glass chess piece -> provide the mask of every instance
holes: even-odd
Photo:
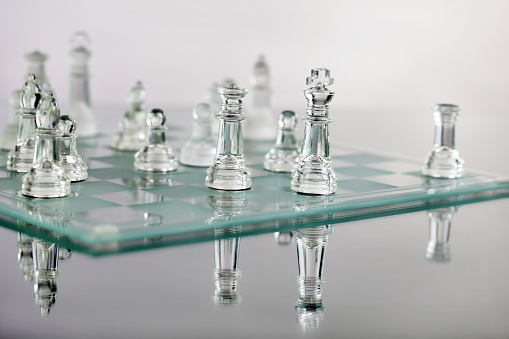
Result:
[[[70,83],[69,115],[75,120],[80,127],[78,136],[83,137],[95,136],[99,133],[96,119],[91,105],[89,89],[89,81],[88,62],[91,55],[90,48],[90,40],[86,32],[76,32],[71,39],[71,49],[69,54],[71,62]]]
[[[271,94],[270,81],[270,74],[268,66],[262,54],[255,64],[253,74],[251,78],[251,96],[252,100],[249,112],[249,118],[244,123],[244,135],[246,140],[262,141],[267,140],[274,140],[276,135],[275,130],[271,127],[275,125],[276,119],[272,111],[270,101]]]
[[[134,156],[134,168],[139,171],[153,173],[164,173],[177,170],[178,166],[178,160],[173,153],[171,148],[166,141],[166,133],[167,127],[165,127],[166,117],[163,111],[159,109],[152,109],[147,115],[146,121],[147,127],[147,139],[146,143]]]
[[[332,229],[329,225],[301,229],[294,231],[297,248],[299,275],[297,279],[300,296],[296,304],[297,318],[299,324],[304,331],[308,331],[317,329],[324,316],[324,310],[322,296],[322,287],[325,282],[322,277],[325,254],[328,239]]]
[[[329,149],[329,133],[328,124],[333,121],[329,116],[329,104],[333,97],[334,91],[329,90],[326,86],[333,84],[333,78],[330,78],[330,71],[325,68],[316,68],[311,70],[311,76],[307,78],[306,84],[312,86],[304,91],[305,96],[308,101],[307,110],[307,116],[303,119],[305,123],[304,137],[298,164],[292,175],[291,189],[299,193],[307,194],[324,195],[333,194],[337,188],[336,176],[334,170],[331,165]]]
[[[292,242],[293,238],[293,232],[291,231],[283,231],[281,232],[274,232],[274,241],[279,245],[288,245]]]
[[[18,113],[19,117],[19,127],[16,145],[7,155],[7,169],[16,172],[27,172],[33,164],[35,148],[35,140],[33,134],[35,130],[36,126],[35,120],[36,116],[36,110],[42,97],[41,92],[41,88],[36,80],[35,75],[29,73],[20,93],[20,103],[21,109]]]
[[[455,148],[455,126],[460,110],[460,106],[449,104],[438,104],[433,107],[435,127],[435,133],[433,149],[429,152],[421,170],[423,175],[438,178],[459,178],[463,176],[465,172],[464,167],[464,162],[460,157],[458,152]]]
[[[48,316],[51,308],[55,304],[57,295],[57,288],[56,279],[60,273],[58,269],[59,257],[59,246],[54,243],[47,242],[36,238],[34,238],[32,243],[33,261],[34,266],[33,275],[35,279],[34,284],[34,296],[36,305],[40,308],[41,314],[43,316]]]
[[[278,135],[275,143],[273,146],[265,156],[264,167],[267,170],[275,172],[293,172],[297,164],[297,160],[300,154],[298,148],[295,134],[296,130],[297,119],[295,113],[292,111],[285,111],[280,114],[278,123],[279,127]]]
[[[236,81],[231,78],[225,78],[220,82],[214,82],[208,89],[205,96],[205,102],[209,104],[212,112],[215,115],[221,111],[222,100],[221,96],[218,91],[218,87],[226,87],[232,83],[236,83]],[[212,134],[215,139],[218,134],[219,130],[219,124],[212,124]]]
[[[452,220],[458,209],[456,206],[453,207],[431,210],[427,212],[429,220],[429,239],[425,256],[428,261],[435,262],[449,262],[451,259],[451,251],[449,245],[449,240],[452,222]]]
[[[51,91],[45,91],[42,99],[36,111],[35,152],[32,166],[22,179],[22,186],[21,191],[23,195],[31,197],[42,198],[54,198],[66,196],[70,194],[70,181],[59,164],[58,140],[60,136],[58,126],[60,115],[60,111],[59,106]]]
[[[187,140],[180,153],[180,162],[185,165],[201,167],[208,167],[212,164],[216,151],[216,145],[217,141],[212,137],[211,122],[211,113],[210,106],[205,103],[201,103],[196,105],[193,111],[193,129],[191,138]]]
[[[112,138],[111,147],[117,150],[126,151],[137,151],[144,145],[146,128],[146,111],[144,107],[146,99],[146,91],[141,81],[138,81],[132,89],[128,98],[129,107],[127,111],[124,115],[119,125],[119,130],[116,131]]]
[[[59,141],[60,167],[64,170],[66,176],[73,182],[77,182],[82,181],[88,178],[87,165],[83,162],[82,157],[78,154],[76,146],[76,123],[67,114],[60,117],[58,128],[62,134],[58,137]]]
[[[225,236],[233,236],[229,238],[216,240],[214,242],[214,251],[215,267],[212,273],[215,283],[215,292],[211,299],[214,303],[222,305],[234,305],[239,303],[241,299],[237,291],[237,287],[238,281],[241,275],[241,271],[238,268],[238,262],[240,242],[240,237],[233,237],[238,231],[238,227],[234,227],[226,229],[217,230],[216,235],[224,237]]]
[[[242,100],[246,95],[248,91],[242,88],[238,88],[236,84],[232,83],[227,87],[221,87],[217,89],[223,100],[221,112],[215,116],[220,120],[217,151],[212,166],[207,169],[207,175],[205,181],[205,185],[210,188],[222,190],[243,190],[251,188],[251,172],[245,165],[243,150],[243,138],[241,121],[245,119],[245,115],[242,114]]]

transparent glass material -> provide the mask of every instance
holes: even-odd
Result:
[[[51,91],[46,91],[36,111],[36,124],[37,128],[35,132],[35,153],[32,166],[27,173],[23,176],[21,190],[22,194],[26,196],[38,198],[54,198],[68,196],[71,192],[69,179],[60,165],[58,146],[58,142],[61,135],[58,129],[58,124],[60,116],[60,112],[58,104]]]
[[[91,44],[90,40],[86,32],[80,31],[74,33],[69,44],[71,48],[69,53],[71,66],[70,73],[70,85],[68,107],[69,105],[69,114],[77,123],[80,127],[78,136],[85,137],[95,136],[99,133],[97,121],[91,104],[89,86],[89,81],[90,75],[88,69],[88,64],[91,54],[90,48]]]
[[[31,167],[34,159],[35,145],[34,131],[36,127],[35,120],[36,109],[42,97],[41,88],[36,80],[35,75],[29,74],[21,90],[19,99],[21,108],[19,112],[19,126],[16,146],[7,154],[7,169],[16,172],[27,172]]]
[[[296,135],[296,129],[297,119],[295,113],[292,111],[285,111],[280,114],[278,123],[279,127],[277,139],[274,145],[265,156],[264,165],[264,169],[275,172],[293,172],[297,164],[297,160],[300,154],[298,149]]]
[[[139,171],[154,173],[164,173],[177,170],[178,166],[178,160],[173,153],[171,148],[166,141],[166,132],[167,128],[165,125],[166,117],[163,111],[159,109],[152,109],[147,115],[146,121],[147,127],[147,139],[146,143],[134,156],[134,168]]]
[[[323,268],[327,243],[332,228],[328,225],[297,230],[293,232],[297,246],[297,250],[299,274],[297,280],[298,284],[299,296],[296,306],[298,322],[301,327],[304,331],[309,331],[318,328],[323,317],[323,313],[322,288],[324,281],[322,277]]]
[[[237,304],[242,300],[237,292],[237,285],[241,275],[241,273],[238,269],[238,259],[240,243],[240,237],[233,237],[226,239],[222,239],[214,241],[214,251],[215,267],[212,272],[215,284],[215,290],[211,299],[214,303],[222,305],[232,305]],[[238,228],[230,228],[228,229],[218,231],[223,235],[234,236]]]
[[[119,130],[115,132],[112,138],[111,147],[117,150],[126,151],[138,151],[144,144],[146,136],[146,111],[144,107],[146,99],[146,91],[141,81],[138,81],[132,89],[128,98],[129,107],[127,111],[124,115],[119,125]]]
[[[206,186],[214,189],[223,190],[243,190],[251,188],[252,183],[250,170],[245,166],[242,127],[241,121],[246,118],[242,113],[242,99],[247,95],[247,90],[243,89],[232,83],[227,87],[220,87],[218,90],[223,100],[222,111],[216,116],[220,121],[218,140],[216,155],[213,161],[213,165],[207,169],[205,181]]]
[[[211,166],[216,152],[216,147],[217,141],[212,137],[211,120],[211,110],[209,105],[205,103],[201,103],[196,105],[193,111],[193,120],[192,135],[190,139],[188,139],[182,148],[180,154],[180,162],[185,165],[201,167],[207,167]]]
[[[433,148],[427,156],[422,168],[422,173],[427,176],[438,178],[461,178],[465,173],[464,166],[464,162],[460,157],[458,152],[455,148],[455,126],[460,110],[459,106],[448,104],[436,104],[434,107],[435,135]]]
[[[55,304],[57,295],[57,285],[56,280],[61,271],[58,270],[59,254],[59,246],[54,243],[48,242],[38,239],[33,239],[32,244],[33,262],[34,268],[33,272],[34,280],[34,296],[36,305],[40,308],[41,314],[43,317],[49,315],[51,307]]]
[[[291,189],[301,194],[326,195],[333,194],[337,188],[336,176],[334,170],[331,165],[329,149],[329,132],[328,125],[332,120],[329,116],[329,104],[333,97],[334,92],[325,87],[332,84],[334,79],[330,77],[330,70],[323,68],[317,68],[311,70],[311,77],[308,77],[306,83],[312,86],[304,91],[307,101],[308,99],[307,114],[304,119],[305,125],[304,136],[301,151],[301,155],[298,161],[298,164],[292,176]]]
[[[428,211],[429,223],[429,240],[425,256],[427,260],[434,262],[449,262],[451,259],[451,251],[449,245],[449,240],[452,222],[452,220],[458,209],[455,205],[452,207],[432,210]]]
[[[88,178],[87,166],[78,153],[76,147],[76,124],[67,114],[60,117],[59,125],[58,125],[61,135],[59,138],[59,155],[60,165],[71,182],[77,182],[82,181]]]
[[[270,100],[272,91],[270,87],[270,75],[269,68],[263,56],[260,56],[254,67],[253,73],[251,79],[250,97],[251,101],[249,107],[247,119],[243,122],[244,126],[244,136],[246,140],[263,141],[272,141],[276,136],[276,129],[272,127],[276,125],[276,117],[272,110]]]

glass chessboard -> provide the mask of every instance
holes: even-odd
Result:
[[[509,180],[471,172],[461,179],[433,179],[420,175],[420,163],[352,150],[331,148],[332,162],[338,181],[338,191],[332,196],[314,196],[297,194],[290,189],[291,174],[270,172],[263,169],[263,157],[272,144],[245,142],[246,163],[252,172],[253,187],[249,190],[233,192],[209,189],[204,184],[206,168],[180,166],[176,172],[156,175],[137,172],[133,167],[133,152],[118,152],[109,148],[110,136],[78,140],[79,152],[89,167],[89,178],[85,181],[72,184],[72,193],[69,197],[53,199],[40,199],[28,198],[20,194],[22,174],[9,173],[5,167],[6,152],[2,153],[0,172],[0,214],[7,216],[0,221],[4,226],[66,242],[72,247],[94,254],[108,253],[141,247],[185,243],[225,235],[230,227],[240,228],[245,233],[269,232],[401,213],[506,196],[509,191]],[[184,144],[180,140],[171,144]]]

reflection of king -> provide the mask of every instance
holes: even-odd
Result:
[[[299,275],[297,279],[300,296],[296,305],[298,321],[301,327],[305,331],[312,330],[318,328],[319,324],[323,317],[322,286],[324,282],[322,275],[326,247],[331,229],[330,225],[321,226],[294,231],[297,247]]]

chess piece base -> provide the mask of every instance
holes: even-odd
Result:
[[[299,154],[298,150],[271,149],[265,156],[264,165],[264,169],[275,172],[287,172],[291,173],[295,169],[297,165],[297,161]]]
[[[16,145],[14,149],[9,152],[7,156],[7,169],[11,171],[18,172],[22,172],[24,173],[29,171],[32,166],[34,159],[35,146]]]
[[[134,157],[134,166],[136,170],[144,172],[155,173],[164,173],[177,170],[178,166],[178,160],[168,147],[163,144],[149,144],[137,152]]]
[[[30,169],[23,177],[21,190],[23,195],[38,198],[55,198],[67,196],[71,193],[70,185],[70,181],[64,173],[63,169],[51,160],[45,160]]]
[[[243,159],[238,159],[237,157],[229,155],[231,156],[224,156],[216,157],[215,164],[208,169],[205,183],[207,187],[220,190],[245,190],[251,188],[252,183],[250,170],[246,167],[245,167]]]
[[[61,162],[60,167],[64,170],[65,174],[70,180],[72,182],[77,182],[86,180],[88,177],[87,165],[82,161],[81,157],[77,157],[68,155],[61,157]]]
[[[444,146],[431,150],[424,163],[422,170],[423,175],[436,178],[461,178],[465,173],[463,160],[459,156],[458,151],[449,147]]]
[[[319,156],[314,156],[303,160],[299,163],[292,176],[291,189],[297,193],[317,195],[329,195],[334,193],[337,189],[336,175],[329,161]]]

